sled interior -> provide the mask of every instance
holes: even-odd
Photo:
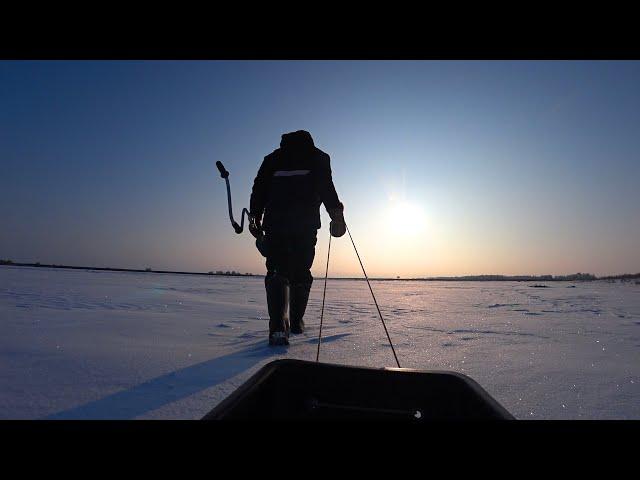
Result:
[[[434,420],[513,420],[513,416],[472,379],[459,373],[442,371],[424,371],[408,369],[381,369],[347,366],[288,359],[272,361],[266,365],[206,415],[202,420],[383,420],[420,422]]]

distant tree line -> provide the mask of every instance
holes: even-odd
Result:
[[[433,277],[425,278],[425,280],[433,280],[482,281],[581,281],[598,280],[595,275],[588,273],[574,273],[576,274],[564,275],[515,275],[511,276],[507,275],[477,275],[448,277]]]
[[[616,279],[625,280],[640,279],[640,273],[635,273],[637,274],[624,274],[613,276],[607,276],[601,277],[598,279],[605,280],[611,280]]]
[[[481,275],[471,276],[449,277],[434,277],[434,279],[443,280],[453,279],[458,280],[492,281],[564,281],[595,280],[598,278],[594,275],[589,273],[574,273],[576,274],[553,276],[555,275],[516,275],[512,276],[504,275]]]
[[[237,276],[251,276],[254,274],[250,273],[244,273],[236,272],[235,270],[231,271],[223,271],[219,270],[214,272],[209,270],[208,274],[211,275],[218,275]]]
[[[256,276],[251,272],[242,273],[235,271],[226,271],[226,272],[219,270],[215,272],[211,271],[206,273],[202,272],[167,271],[163,270],[154,270],[150,267],[146,267],[145,269],[131,269],[125,268],[103,267],[73,266],[53,264],[29,263],[14,262],[9,259],[0,259],[0,265],[27,267],[36,267],[57,268],[77,270],[110,271],[148,273],[146,272],[157,273],[181,274],[194,275],[217,275],[240,276]]]
[[[579,273],[567,275],[517,275],[513,276],[505,275],[484,275],[450,276],[412,278],[402,278],[399,276],[388,278],[374,278],[374,280],[397,280],[420,281],[581,281],[604,280],[617,280],[628,281],[636,279],[640,279],[640,273],[630,274],[623,274],[608,276],[598,277],[590,273]],[[188,274],[195,275],[252,276],[256,275],[248,272],[242,273],[234,270],[230,271],[226,271],[218,270],[205,273],[201,272],[188,272],[153,270],[149,266],[143,270],[137,269],[111,268],[107,267],[93,267],[71,266],[53,264],[29,263],[24,263],[14,262],[9,259],[0,259],[0,265],[59,268],[105,271],[120,271]],[[357,278],[339,278],[343,280],[363,280],[359,277]]]
[[[636,279],[640,278],[640,273],[632,274],[624,274],[602,277],[598,277],[590,273],[579,273],[564,275],[541,275],[537,276],[531,275],[517,275],[513,276],[503,275],[480,275],[468,276],[446,277],[433,277],[414,279],[415,280],[450,280],[463,281],[467,280],[472,281],[581,281],[604,280],[611,280],[615,279],[626,280]]]

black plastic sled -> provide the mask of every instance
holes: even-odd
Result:
[[[395,420],[419,422],[437,420],[511,420],[515,418],[470,377],[454,372],[390,368],[380,369],[329,364],[298,360],[284,359],[268,363],[205,416],[203,420]]]

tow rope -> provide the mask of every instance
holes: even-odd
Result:
[[[361,259],[356,247],[348,226],[345,227],[348,233],[361,267],[366,280],[377,310],[394,357],[396,363],[399,369],[401,367],[393,344],[373,291]],[[331,240],[331,232],[329,235],[329,244],[325,274],[323,295],[321,312],[319,333],[317,346],[316,363],[319,359],[322,331],[324,307],[325,303],[326,287],[330,254]]]

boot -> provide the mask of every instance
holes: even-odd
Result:
[[[291,287],[290,307],[289,312],[291,324],[291,333],[296,334],[301,334],[304,330],[304,323],[303,318],[308,301],[311,285],[310,283],[300,283],[298,284],[293,284]]]
[[[265,279],[265,285],[267,297],[268,310],[270,319],[269,324],[269,345],[288,345],[289,327],[288,309],[289,297],[289,286],[286,278],[276,273],[269,273]]]

